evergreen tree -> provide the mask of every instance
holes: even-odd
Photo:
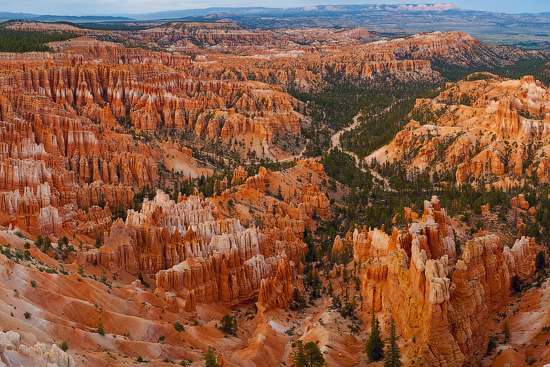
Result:
[[[399,347],[397,344],[397,340],[395,324],[393,317],[392,316],[390,327],[390,336],[388,342],[388,348],[386,351],[386,356],[384,362],[384,367],[401,367],[402,363],[400,359],[400,352]]]
[[[96,248],[100,248],[103,244],[103,237],[101,233],[100,233],[98,237],[96,238],[95,245]]]
[[[172,201],[173,199],[176,203],[179,195],[179,180],[174,183],[174,191],[172,197]]]
[[[364,351],[368,355],[369,360],[373,361],[377,361],[381,360],[384,356],[384,342],[380,335],[380,329],[379,322],[376,318],[374,314],[374,306],[373,308],[371,328],[371,332],[368,338]]]
[[[98,333],[103,336],[105,335],[105,332],[103,324],[101,318],[99,318],[97,332]]]
[[[283,200],[282,190],[280,185],[279,184],[278,190],[276,195],[277,199],[282,200]]]
[[[320,349],[316,343],[312,342],[309,342],[304,345],[304,350],[306,358],[306,365],[304,366],[311,367],[320,367],[326,365],[324,357]]]
[[[235,335],[236,337],[237,327],[237,321],[235,317],[228,314],[227,314],[222,317],[222,318],[220,322],[220,326],[219,329],[223,332],[227,334]]]
[[[515,294],[522,292],[521,291],[522,287],[522,283],[523,283],[518,275],[516,273],[511,279],[511,287]]]
[[[293,346],[295,349],[292,354],[292,363],[291,367],[306,367],[304,347],[303,342],[302,340],[298,340]]]
[[[76,35],[64,33],[52,33],[52,34],[28,31],[20,31],[5,29],[0,29],[0,52],[17,52],[40,51],[51,51],[53,50],[46,44],[53,41],[64,41],[76,37]]]
[[[124,222],[126,219],[126,212],[124,208],[124,204],[122,200],[120,200],[117,213],[117,217],[122,219]],[[177,202],[177,199],[176,200]]]
[[[216,356],[215,351],[215,349],[211,346],[209,346],[206,353],[205,354],[204,358],[205,360],[205,367],[219,367]]]
[[[503,330],[502,333],[504,338],[503,342],[506,343],[508,342],[511,337],[511,333],[509,325],[507,321],[505,321],[503,326]]]
[[[52,244],[52,242],[49,236],[46,236],[44,239],[44,245],[43,252],[47,253],[48,249],[52,248],[51,242]]]
[[[59,250],[63,250],[63,249],[65,245],[64,240],[63,242],[63,238],[59,238],[58,241],[58,248]]]
[[[44,244],[44,239],[41,234],[38,234],[37,237],[36,242],[35,240],[35,245],[39,248],[41,248]]]
[[[292,367],[321,367],[326,365],[323,355],[317,344],[313,342],[309,342],[304,344],[302,340],[298,340],[294,345],[295,349],[292,355]]]
[[[545,268],[546,266],[546,262],[545,255],[544,251],[539,251],[536,256],[535,263],[537,271],[539,271]]]

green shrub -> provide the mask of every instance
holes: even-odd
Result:
[[[177,321],[173,323],[175,330],[179,332],[183,332],[185,328],[184,329],[184,325],[183,325],[178,321]]]
[[[14,234],[19,237],[22,238],[26,238],[26,236],[19,230],[14,233]]]
[[[97,333],[98,333],[103,336],[105,335],[105,332],[103,324],[101,318],[98,321]]]
[[[63,341],[59,347],[60,347],[60,349],[66,352],[68,350],[69,346],[68,341]]]
[[[237,322],[235,317],[227,314],[221,318],[219,329],[223,332],[227,334],[236,335],[237,329]]]

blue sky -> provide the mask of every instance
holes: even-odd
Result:
[[[375,4],[380,3],[384,4],[419,3],[434,3],[438,1],[401,1],[383,0],[379,1],[359,0],[280,0],[275,3],[271,0],[186,0],[182,1],[172,0],[15,0],[0,0],[0,11],[33,13],[40,14],[75,15],[103,14],[129,14],[197,8],[204,8],[216,6],[233,7],[261,6],[270,7],[292,7],[325,4],[335,5],[352,4]],[[452,2],[464,9],[484,10],[511,13],[527,13],[550,12],[550,0],[457,0]]]

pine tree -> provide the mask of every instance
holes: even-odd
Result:
[[[380,329],[379,322],[376,318],[374,312],[374,306],[373,308],[371,328],[371,332],[367,341],[364,351],[368,355],[369,360],[373,361],[377,361],[381,360],[384,356],[384,342],[380,335]]]
[[[37,237],[36,242],[35,240],[35,245],[39,248],[41,248],[44,244],[44,239],[41,234],[38,234]]]
[[[52,244],[52,242],[49,236],[46,236],[44,239],[44,245],[43,252],[47,252],[48,250],[48,249],[52,248],[51,242]]]
[[[172,197],[172,201],[173,199],[176,203],[177,202],[179,194],[179,190],[180,185],[179,184],[179,180],[177,180],[174,184],[174,191]]]
[[[511,337],[511,333],[509,325],[507,321],[505,321],[503,326],[503,330],[502,333],[504,338],[503,342],[506,343],[508,342]]]
[[[205,367],[219,367],[216,356],[215,351],[215,349],[211,346],[209,346],[206,353],[205,354],[204,358],[205,360]]]
[[[397,344],[397,340],[395,324],[393,317],[392,316],[390,327],[390,336],[388,342],[388,350],[386,350],[386,356],[384,362],[384,367],[401,367],[402,363],[400,359],[400,352],[399,347]]]
[[[320,367],[326,365],[324,357],[320,349],[316,343],[312,342],[309,342],[304,345],[304,350],[306,358],[306,366],[311,367]]]
[[[543,251],[539,251],[536,256],[535,263],[537,271],[543,270],[546,266],[546,263],[545,254]]]
[[[302,340],[298,340],[293,346],[295,349],[292,354],[292,360],[293,362],[291,366],[294,367],[305,367],[306,365],[306,359],[305,355],[303,342]]]
[[[237,321],[235,317],[227,314],[222,317],[222,318],[220,322],[220,326],[219,329],[223,332],[227,334],[236,335],[237,329]]]
[[[103,324],[101,318],[99,318],[97,332],[98,333],[103,336],[105,335],[105,332]]]
[[[292,367],[321,367],[326,365],[323,354],[317,344],[313,342],[309,342],[304,344],[302,340],[299,340],[293,345],[295,349],[292,355]]]
[[[122,200],[122,198],[119,203],[119,205],[117,213],[118,218],[122,218],[123,221],[127,220],[126,219],[126,212],[124,208],[124,204]]]
[[[280,185],[279,184],[278,190],[276,196],[279,200],[283,200],[282,190]]]

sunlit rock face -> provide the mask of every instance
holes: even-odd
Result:
[[[371,155],[370,159],[376,159],[380,162],[406,160],[411,170],[417,168],[421,171],[435,172],[440,177],[449,173],[453,174],[457,184],[480,184],[490,181],[493,185],[503,187],[520,182],[523,177],[535,175],[541,183],[548,182],[550,178],[548,173],[550,165],[545,153],[549,128],[550,102],[550,94],[547,87],[529,76],[516,80],[510,80],[486,73],[471,76],[457,83],[449,83],[439,95],[432,99],[418,99],[411,115],[423,121],[411,121],[395,138],[391,143]]]
[[[391,237],[378,230],[357,230],[345,240],[338,238],[333,248],[343,248],[342,240],[349,242],[353,248],[355,262],[365,267],[361,272],[361,292],[364,299],[364,308],[367,312],[373,310],[381,315],[386,322],[392,315],[405,337],[416,336],[418,346],[415,350],[420,364],[428,366],[457,366],[476,361],[488,338],[489,331],[484,327],[497,310],[507,303],[510,292],[510,278],[516,274],[523,279],[529,278],[535,271],[536,244],[533,239],[524,238],[517,240],[513,248],[503,247],[498,236],[492,235],[477,235],[467,243],[461,255],[457,258],[451,220],[440,206],[438,198],[424,202],[424,215],[410,225],[408,230],[401,233],[395,231]]]
[[[196,196],[191,196],[176,203],[160,190],[152,201],[146,199],[140,212],[129,210],[126,222],[118,221],[114,223],[104,245],[96,250],[90,250],[86,256],[88,262],[114,270],[118,269],[125,270],[132,274],[145,273],[156,277],[157,288],[181,296],[191,302],[222,302],[228,306],[254,300],[261,294],[260,301],[271,308],[290,303],[293,291],[292,281],[295,277],[295,263],[287,258],[287,253],[298,259],[305,253],[307,246],[297,238],[292,235],[287,242],[278,232],[283,230],[274,228],[267,235],[254,228],[244,228],[237,219],[216,219],[216,210],[213,204]],[[274,248],[274,241],[280,243]]]

